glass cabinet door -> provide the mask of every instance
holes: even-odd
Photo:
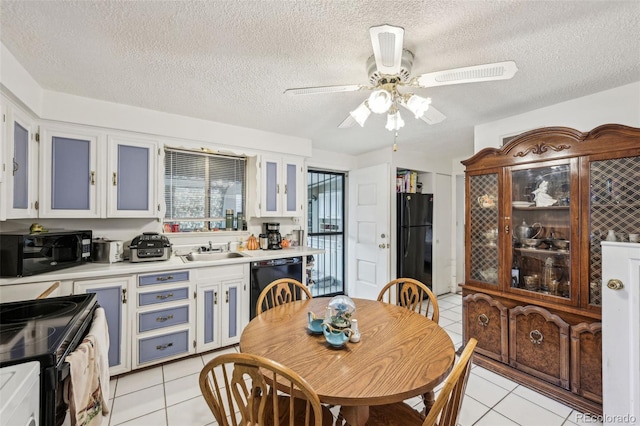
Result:
[[[498,287],[498,261],[499,255],[498,246],[499,204],[500,198],[498,188],[498,173],[489,174],[469,176],[470,214],[468,219],[469,225],[469,245],[470,249],[469,270],[469,275],[471,279]]]
[[[515,170],[511,171],[511,217],[512,230],[511,287],[533,292],[569,299],[576,290],[571,286],[571,254],[572,240],[571,215],[572,195],[577,196],[577,190],[572,191],[570,164],[558,164],[549,166]],[[577,205],[576,199],[573,204]]]
[[[594,306],[600,306],[602,301],[601,293],[602,275],[602,258],[601,241],[640,242],[640,184],[640,155],[621,158],[591,161],[589,165],[590,182],[589,223],[590,227],[589,244],[589,287],[588,304]]]

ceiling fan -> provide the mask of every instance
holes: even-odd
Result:
[[[338,127],[343,128],[351,127],[356,123],[363,127],[365,122],[371,113],[387,114],[386,128],[391,131],[396,131],[405,125],[398,107],[404,107],[413,113],[416,119],[420,118],[429,124],[439,123],[446,118],[441,112],[430,106],[432,100],[410,93],[402,93],[397,89],[406,87],[425,88],[447,85],[508,79],[512,78],[518,70],[514,61],[499,62],[427,73],[410,78],[414,55],[411,51],[403,48],[404,28],[390,25],[371,26],[370,33],[374,53],[367,61],[366,65],[370,85],[349,85],[308,87],[287,89],[284,93],[288,95],[306,95],[367,90],[371,91],[370,96],[354,109]]]

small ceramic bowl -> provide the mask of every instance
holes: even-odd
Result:
[[[525,247],[530,248],[537,248],[543,241],[542,239],[526,238],[521,240],[522,243]]]

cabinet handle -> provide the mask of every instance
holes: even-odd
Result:
[[[115,172],[113,172],[112,183],[113,181],[113,186],[117,186],[117,173]]]
[[[127,290],[126,289],[122,289],[122,303],[125,304],[127,303],[126,292]]]
[[[229,303],[229,292],[227,289],[226,294],[226,303]]]
[[[91,185],[95,185],[95,171],[91,171],[90,174],[90,183]]]
[[[509,234],[510,229],[509,225],[505,225],[505,233],[508,234]]]
[[[281,185],[277,184],[277,192],[279,195],[280,191],[280,186]]]
[[[173,319],[173,315],[169,315],[167,316],[161,317],[157,317],[156,320],[158,322],[164,322],[170,319]]]
[[[214,292],[214,305],[217,305],[218,301],[218,293],[216,292]]]
[[[623,288],[624,287],[623,282],[617,279],[610,279],[607,284],[607,287],[610,289],[615,290],[619,290]]]
[[[284,194],[287,194],[287,186],[285,183],[284,188]]]
[[[482,314],[478,316],[478,321],[481,326],[485,327],[487,326],[489,322],[489,317],[484,314]]]
[[[157,295],[156,298],[159,299],[163,300],[174,296],[174,294],[173,293],[169,293],[165,295]]]
[[[166,281],[174,279],[174,277],[170,275],[171,276],[165,276],[157,277],[156,280],[159,281]]]
[[[163,350],[173,346],[173,343],[170,343],[162,345],[157,345],[156,348],[158,350]]]
[[[19,169],[19,164],[15,161],[15,157],[13,160],[13,175],[14,177],[16,173]]]
[[[534,344],[541,344],[543,340],[543,336],[541,332],[540,331],[536,329],[536,330],[531,331],[529,335],[530,337],[531,342]]]

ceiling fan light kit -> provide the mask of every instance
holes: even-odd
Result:
[[[416,119],[422,118],[427,110],[428,110],[431,103],[431,98],[424,98],[414,94],[410,94],[410,95],[406,103],[406,108],[410,110],[414,115]]]
[[[392,94],[388,91],[383,89],[379,89],[372,92],[368,100],[368,105],[370,110],[375,113],[380,114],[387,112],[393,103],[394,100]]]
[[[395,112],[389,112],[387,116],[387,123],[385,128],[390,131],[397,131],[405,125],[404,121],[401,116],[399,111],[395,108]]]
[[[412,52],[403,48],[404,28],[390,25],[371,26],[369,30],[374,54],[367,60],[366,65],[370,85],[353,85],[306,87],[284,90],[287,95],[315,94],[371,90],[371,95],[355,108],[338,127],[347,128],[357,123],[362,127],[372,112],[379,114],[387,113],[387,123],[385,127],[391,131],[396,131],[405,125],[398,109],[402,106],[411,111],[416,119],[421,119],[429,124],[437,124],[447,117],[431,105],[431,98],[426,98],[410,93],[399,93],[398,88],[405,86],[420,88],[428,88],[437,86],[510,79],[519,71],[514,61],[507,61],[452,69],[422,74],[410,79],[414,56]]]

